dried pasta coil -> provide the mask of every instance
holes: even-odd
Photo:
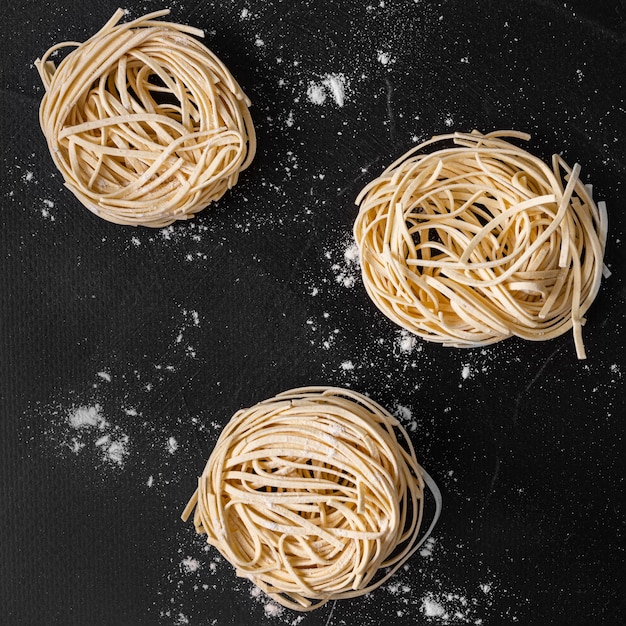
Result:
[[[397,420],[378,404],[356,392],[330,387],[310,387],[291,390],[236,413],[223,431],[198,481],[198,486],[182,516],[186,521],[194,510],[194,526],[235,567],[238,575],[249,579],[280,604],[299,611],[313,610],[330,600],[361,596],[382,584],[415,552],[431,531],[439,515],[442,499],[436,486],[417,461],[410,439]],[[422,534],[425,484],[433,492],[435,506],[429,529]]]
[[[51,47],[36,64],[46,91],[40,106],[40,123],[54,161],[69,188],[84,206],[104,219],[121,224],[161,227],[190,217],[218,199],[237,182],[239,174],[248,167],[254,156],[256,145],[255,132],[248,108],[250,102],[224,64],[209,50],[190,35],[203,36],[202,30],[155,19],[168,14],[169,10],[157,11],[127,23],[118,23],[125,12],[119,9],[101,30],[85,42],[64,42]],[[53,53],[68,46],[75,48],[56,66],[50,59]]]
[[[529,140],[529,136],[515,131],[500,131],[483,135],[475,131],[436,136],[406,153],[363,189],[355,201],[361,206],[353,228],[359,250],[364,284],[372,301],[389,319],[422,338],[449,346],[472,347],[494,343],[513,335],[533,341],[552,339],[572,329],[578,358],[585,358],[581,327],[600,286],[607,231],[607,215],[604,203],[594,203],[590,189],[579,180],[580,166],[570,167],[556,154],[550,165],[501,137]]]

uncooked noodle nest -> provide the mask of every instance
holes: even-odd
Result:
[[[202,30],[154,19],[168,14],[169,10],[157,11],[130,22],[117,24],[125,12],[119,9],[100,31],[85,42],[64,42],[51,47],[36,64],[46,91],[40,106],[40,123],[54,161],[63,176],[66,185],[87,208],[104,219],[121,224],[161,227],[181,219],[187,219],[220,197],[237,182],[240,172],[247,168],[254,157],[256,145],[255,132],[248,108],[250,102],[226,67],[213,53],[190,35],[203,36]],[[55,52],[68,46],[75,47],[56,67],[50,59]]]
[[[405,329],[425,339],[451,346],[470,347],[490,344],[514,335],[529,340],[548,340],[572,329],[578,358],[585,358],[581,329],[586,313],[600,287],[607,230],[607,215],[604,203],[594,203],[590,188],[579,180],[580,166],[569,167],[558,154],[552,157],[551,166],[501,137],[529,140],[529,136],[515,131],[500,131],[483,135],[475,131],[436,136],[410,150],[365,187],[356,199],[360,207],[353,230],[360,253],[363,281],[370,298],[383,313]]]
[[[414,553],[435,526],[441,507],[441,493],[417,460],[410,439],[398,421],[379,404],[353,391],[328,387],[308,387],[287,391],[235,414],[222,433],[198,481],[198,486],[182,516],[186,521],[194,510],[194,526],[236,569],[237,574],[252,581],[280,604],[299,611],[312,610],[331,600],[360,596],[380,586]],[[425,484],[431,491],[435,504],[430,526],[424,534],[420,531],[424,513]]]

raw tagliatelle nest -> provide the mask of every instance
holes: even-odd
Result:
[[[383,407],[356,392],[328,387],[310,387],[291,390],[236,413],[223,431],[198,481],[198,486],[182,516],[186,521],[194,510],[194,526],[235,567],[238,575],[251,580],[280,604],[299,611],[313,610],[330,600],[360,596],[383,584],[416,550],[432,531],[440,512],[441,496],[436,486],[418,463],[411,443],[404,429]],[[421,533],[425,485],[430,489],[436,503],[428,530]]]
[[[64,42],[51,47],[36,64],[46,91],[40,107],[40,123],[54,161],[63,176],[66,185],[87,208],[104,219],[121,224],[161,227],[181,219],[187,219],[220,197],[237,182],[240,172],[247,168],[254,157],[256,144],[254,128],[248,108],[250,102],[225,66],[215,55],[192,36],[203,36],[202,30],[155,19],[168,14],[169,10],[157,11],[127,23],[118,23],[125,12],[119,9],[101,30],[85,42]],[[56,67],[50,59],[55,52],[66,47],[75,47]]]
[[[581,328],[587,311],[600,287],[607,230],[607,217],[604,203],[594,203],[590,188],[579,180],[580,166],[570,167],[556,154],[550,165],[501,137],[529,140],[528,134],[502,130],[484,135],[475,131],[436,136],[410,150],[365,187],[356,199],[361,208],[354,224],[354,234],[360,253],[363,280],[370,298],[383,313],[405,329],[425,339],[451,346],[470,347],[490,344],[514,335],[529,340],[548,340],[572,329],[578,357],[585,358]]]

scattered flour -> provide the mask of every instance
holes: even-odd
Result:
[[[413,414],[411,410],[407,407],[400,404],[396,404],[393,413],[400,421],[405,427],[409,431],[414,433],[417,429],[418,425],[417,420],[413,419]]]
[[[396,604],[404,607],[401,614],[409,613],[417,617],[418,613],[422,615],[424,619],[418,623],[430,624],[469,625],[479,626],[484,623],[493,605],[493,583],[482,583],[474,593],[459,590],[447,591],[444,584],[440,579],[433,576],[425,568],[420,568],[420,576],[422,580],[418,594],[413,587],[414,581],[401,575],[385,586],[385,590],[393,597]],[[517,618],[513,615],[507,615],[507,623],[515,622]],[[410,570],[411,566],[404,565],[404,572]],[[426,556],[431,556],[428,550]]]
[[[424,543],[419,553],[421,557],[430,557],[433,555],[433,551],[436,543],[436,539],[430,535]]]
[[[184,573],[193,573],[198,571],[201,567],[201,563],[196,559],[190,556],[189,556],[181,561],[181,568]]]
[[[341,74],[329,74],[323,79],[323,83],[327,90],[331,95],[338,107],[343,107],[345,101],[346,79],[345,75]]]
[[[418,337],[404,329],[402,329],[396,332],[396,338],[394,342],[394,354],[409,355],[413,353],[422,351],[423,345],[418,341]]]
[[[42,202],[41,215],[46,218],[50,219],[50,221],[55,221],[55,216],[51,212],[55,205],[53,201],[48,199],[43,199]]]
[[[441,573],[428,567],[432,560],[444,556],[448,559],[452,558],[456,561],[462,558],[463,553],[447,554],[443,547],[444,540],[429,537],[424,543],[419,553],[424,560],[421,564],[411,560],[405,564],[400,572],[396,574],[384,588],[393,598],[395,603],[401,606],[403,613],[409,613],[415,616],[415,623],[426,624],[472,625],[477,626],[487,622],[487,617],[493,609],[494,593],[497,586],[491,575],[474,589],[470,587],[462,588],[442,578]],[[416,579],[414,575],[407,575],[414,566],[419,570],[419,589],[414,587]],[[507,614],[506,622],[497,623],[511,623],[517,621],[515,615]],[[463,550],[462,546],[458,545],[457,550]],[[417,615],[422,615],[421,621]]]
[[[174,345],[181,345],[184,349],[185,355],[192,358],[196,358],[197,354],[195,345],[186,340],[191,330],[200,327],[200,314],[195,310],[183,308],[181,311],[182,320],[180,321],[179,326],[174,339]]]
[[[106,423],[101,414],[101,407],[98,405],[88,407],[79,407],[70,412],[68,419],[71,427],[75,429],[87,428],[99,426],[102,429]]]
[[[377,53],[377,59],[380,64],[386,66],[390,64],[395,63],[395,59],[390,53],[385,51],[379,50]]]
[[[327,330],[325,328],[322,334],[321,322],[316,322],[313,318],[309,318],[306,322],[308,328],[316,337],[309,340],[311,345],[318,345],[325,350],[329,350],[334,346],[338,336],[342,333],[339,328],[334,328]],[[325,321],[329,319],[329,314],[325,312],[322,316],[322,320]]]
[[[174,437],[170,436],[168,439],[167,444],[167,449],[170,454],[174,454],[178,449],[179,445],[177,441]]]
[[[317,105],[322,105],[326,99],[326,95],[325,90],[322,84],[312,82],[308,84],[307,92],[307,96],[310,102]]]
[[[422,609],[424,614],[428,617],[440,617],[447,621],[448,615],[442,605],[437,602],[432,596],[428,595],[422,599]]]
[[[273,601],[263,593],[261,589],[254,584],[250,589],[250,597],[263,604],[264,613],[266,617],[275,618],[282,617],[285,613],[285,608],[281,605]]]
[[[353,239],[350,238],[342,243],[340,254],[342,258],[338,262],[334,262],[331,266],[331,270],[334,275],[335,282],[347,288],[351,288],[356,284],[360,274],[359,250]],[[330,251],[326,251],[325,256],[327,259],[332,260],[336,253]]]
[[[343,107],[346,100],[346,91],[349,85],[347,77],[342,73],[330,73],[323,76],[317,81],[309,81],[307,88],[307,97],[310,102],[317,105],[323,105],[329,96],[338,107]]]
[[[67,417],[69,425],[75,433],[66,444],[74,454],[78,454],[88,446],[94,446],[99,449],[102,459],[107,462],[122,466],[129,452],[129,436],[121,431],[118,427],[112,425],[103,417],[102,408],[98,403],[92,406],[80,406],[70,410]]]
[[[94,476],[99,474],[104,479],[113,471],[125,470],[132,458],[132,472],[139,471],[137,486],[161,491],[180,480],[177,473],[178,464],[175,459],[180,449],[180,440],[171,429],[183,422],[193,424],[201,432],[206,426],[196,418],[184,413],[177,417],[170,417],[165,425],[143,417],[152,412],[155,399],[152,390],[162,388],[162,384],[169,384],[171,373],[177,370],[172,367],[143,362],[135,369],[127,366],[115,372],[109,366],[94,370],[91,381],[84,380],[82,391],[67,392],[65,398],[46,405],[37,405],[31,409],[32,414],[25,424],[25,435],[31,443],[38,447],[47,455],[66,460],[76,457],[93,464]],[[137,442],[142,442],[142,448],[137,451]],[[155,462],[159,468],[155,473]],[[130,402],[131,392],[134,396]]]

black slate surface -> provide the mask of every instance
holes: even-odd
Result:
[[[32,61],[57,41],[87,39],[113,14],[117,3],[29,2],[5,6],[1,25],[2,164],[0,406],[1,486],[0,623],[8,625],[201,625],[546,624],[626,624],[624,572],[625,288],[624,222],[626,5],[622,2],[489,1],[465,2],[174,2],[171,19],[206,29],[206,44],[224,60],[254,103],[252,111],[259,138],[259,155],[238,186],[192,221],[158,231],[110,225],[87,212],[63,187],[38,126],[38,107],[43,91]],[[570,164],[578,161],[597,198],[607,201],[610,225],[606,262],[614,274],[602,286],[583,332],[589,359],[577,362],[570,335],[541,344],[510,340],[485,349],[454,350],[420,342],[414,346],[370,304],[349,251],[355,196],[364,184],[417,141],[444,131],[513,128],[532,133],[529,149],[545,157],[558,150]],[[377,398],[405,421],[420,458],[444,491],[444,513],[431,541],[393,581],[366,598],[333,603],[303,617],[266,601],[178,518],[221,429],[236,410],[291,387],[309,384],[348,386]],[[343,107],[327,92],[324,104],[313,104],[306,90],[337,74],[347,85]],[[74,430],[70,419],[82,406],[99,425]],[[163,6],[156,2],[127,3],[131,18]],[[123,448],[118,463],[105,453],[113,440]]]

